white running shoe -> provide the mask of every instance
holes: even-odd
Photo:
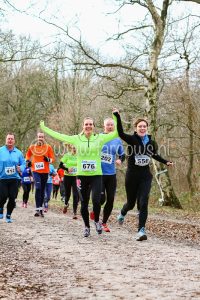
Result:
[[[147,236],[145,230],[145,229],[143,226],[138,232],[136,239],[138,241],[140,241],[147,240]]]

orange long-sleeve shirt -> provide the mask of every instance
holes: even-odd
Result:
[[[52,163],[55,159],[53,150],[51,146],[47,144],[42,144],[44,145],[30,145],[30,146],[27,151],[26,156],[26,160],[31,160],[32,164],[31,170],[34,172],[43,173],[49,173],[49,162],[44,161],[44,156],[46,156],[53,160],[51,161]]]

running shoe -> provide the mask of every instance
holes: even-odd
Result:
[[[45,213],[49,212],[48,211],[48,208],[46,206],[43,211]]]
[[[85,226],[84,233],[84,237],[89,237],[90,233],[90,228],[86,227]]]
[[[78,219],[77,216],[78,215],[74,213],[73,215],[73,219],[76,219],[74,220]]]
[[[106,223],[102,223],[102,227],[103,231],[108,232],[110,232],[110,230]]]
[[[102,226],[100,222],[93,222],[95,223],[96,231],[99,235],[100,234],[102,233]]]
[[[39,211],[35,211],[37,212],[33,215],[36,217],[39,217],[40,215]]]
[[[90,214],[90,219],[93,220],[95,219],[95,216],[93,211],[91,211]]]
[[[24,208],[27,208],[27,203],[24,203]]]
[[[138,232],[136,239],[138,241],[140,241],[147,240],[147,236],[145,230],[145,229],[143,226]]]
[[[0,213],[0,219],[3,219],[4,216],[3,213]]]
[[[21,207],[24,207],[25,203],[23,201]]]
[[[40,210],[40,216],[43,217],[44,217],[43,210]]]
[[[67,210],[69,206],[69,204],[68,204],[64,206],[63,210],[63,214],[66,214],[67,212]]]
[[[13,221],[10,215],[6,215],[6,222],[8,223],[12,223]]]
[[[124,216],[120,213],[117,217],[117,218],[119,225],[121,225],[125,222],[124,221],[125,216]]]

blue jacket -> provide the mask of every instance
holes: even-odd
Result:
[[[29,176],[32,176],[31,168],[30,167],[26,167],[22,173],[22,177],[21,175],[22,179],[22,183],[25,184],[31,184],[31,177]]]
[[[26,166],[25,160],[21,151],[15,147],[10,152],[7,147],[8,146],[4,146],[0,147],[0,180],[3,179],[21,179],[21,178],[16,168],[19,164],[21,171],[22,172],[23,172]]]
[[[116,174],[116,168],[115,166],[116,156],[118,156],[120,157],[124,155],[124,151],[122,143],[120,139],[118,138],[115,139],[105,144],[102,149],[101,158],[101,163],[102,171],[103,175],[112,175]]]

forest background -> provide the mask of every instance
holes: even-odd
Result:
[[[56,131],[68,134],[76,134],[80,132],[83,118],[88,115],[94,118],[97,132],[102,132],[104,118],[110,116],[113,107],[120,108],[125,132],[133,132],[133,121],[138,117],[146,117],[150,122],[150,132],[159,145],[159,151],[162,156],[171,160],[175,163],[174,167],[165,172],[165,166],[152,162],[151,168],[154,175],[154,181],[150,201],[153,206],[162,205],[199,211],[200,207],[199,161],[200,157],[200,127],[199,123],[200,109],[199,105],[200,81],[200,1],[138,0],[109,0],[112,10],[103,12],[105,18],[114,18],[116,23],[115,30],[100,46],[93,46],[84,36],[78,22],[78,16],[73,20],[60,20],[55,11],[48,15],[47,10],[52,1],[25,1],[29,4],[23,9],[16,4],[17,1],[1,1],[0,10],[1,18],[0,43],[0,112],[1,116],[0,137],[1,146],[4,144],[6,132],[15,132],[17,146],[25,153],[27,148],[35,139],[40,120],[44,120],[47,125]],[[27,35],[18,35],[11,29],[4,27],[8,20],[8,13],[18,11],[22,15],[30,15],[35,18],[35,22],[42,22],[56,31],[48,42],[42,42]],[[124,179],[126,163],[122,168],[118,170],[118,195],[125,197],[124,184]],[[56,168],[63,153],[63,145],[58,142],[47,137],[47,141],[53,145],[56,153]],[[123,11],[133,12],[133,18],[122,19]],[[113,55],[107,55],[103,50],[108,43],[113,51]],[[141,12],[136,19],[134,12],[138,7]],[[120,46],[120,52],[116,51]]]

